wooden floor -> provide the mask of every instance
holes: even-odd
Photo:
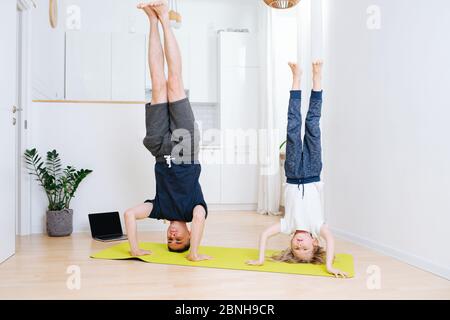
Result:
[[[42,235],[18,237],[17,254],[0,265],[0,299],[450,299],[450,281],[441,278],[357,245],[339,240],[337,242],[337,251],[354,254],[356,277],[351,279],[342,279],[269,273],[172,266],[142,263],[138,261],[114,261],[89,259],[89,255],[108,246],[108,244],[92,241],[89,234],[81,233],[65,238],[52,238]],[[254,213],[211,213],[208,219],[204,241],[205,245],[252,247],[256,245],[258,232],[278,218],[258,215]],[[81,290],[69,290],[66,285],[67,277],[66,270],[69,265],[78,265],[81,271]],[[378,265],[381,271],[381,290],[371,290],[367,288],[367,268],[371,265]],[[140,241],[164,241],[164,235],[160,232],[146,232],[141,235]],[[288,237],[280,235],[270,241],[269,247],[277,249],[286,247]]]

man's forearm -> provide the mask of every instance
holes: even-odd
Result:
[[[138,248],[137,231],[136,222],[135,218],[130,216],[125,219],[127,237],[129,241],[131,251],[136,251]]]
[[[206,219],[203,217],[193,218],[191,229],[191,245],[190,254],[192,255],[196,255],[198,254],[198,250],[200,246],[201,241],[203,234],[205,222]]]

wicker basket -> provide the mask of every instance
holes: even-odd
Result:
[[[169,20],[174,21],[178,23],[181,23],[182,21],[181,13],[180,15],[178,12],[172,10],[170,11],[169,12]]]
[[[265,3],[269,6],[276,9],[287,9],[291,8],[296,5],[301,1],[299,0],[264,0]]]

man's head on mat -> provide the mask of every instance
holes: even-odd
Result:
[[[303,231],[298,230],[293,236],[291,240],[291,246],[285,250],[271,257],[275,260],[283,262],[296,263],[304,263],[323,264],[325,260],[325,252],[322,247],[320,247],[318,240],[314,238],[309,232]]]
[[[167,239],[168,247],[169,251],[174,252],[184,252],[190,249],[190,233],[188,228],[186,222],[178,221],[171,221],[169,226],[167,230]]]

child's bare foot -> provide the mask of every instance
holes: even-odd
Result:
[[[288,63],[288,64],[291,69],[292,73],[294,78],[301,78],[302,74],[302,71],[297,63],[291,62]]]
[[[155,0],[141,5],[144,7],[150,7],[154,12],[162,23],[167,22],[169,22],[169,9],[168,4],[166,0]],[[138,9],[140,5],[139,4]]]
[[[322,89],[322,83],[321,85],[322,79],[322,73],[323,61],[319,60],[315,61],[314,61],[312,65],[313,81],[313,90],[316,91],[321,91]]]
[[[300,90],[300,84],[302,75],[302,71],[298,64],[297,63],[289,62],[288,64],[291,69],[293,77],[293,81],[292,90]]]

